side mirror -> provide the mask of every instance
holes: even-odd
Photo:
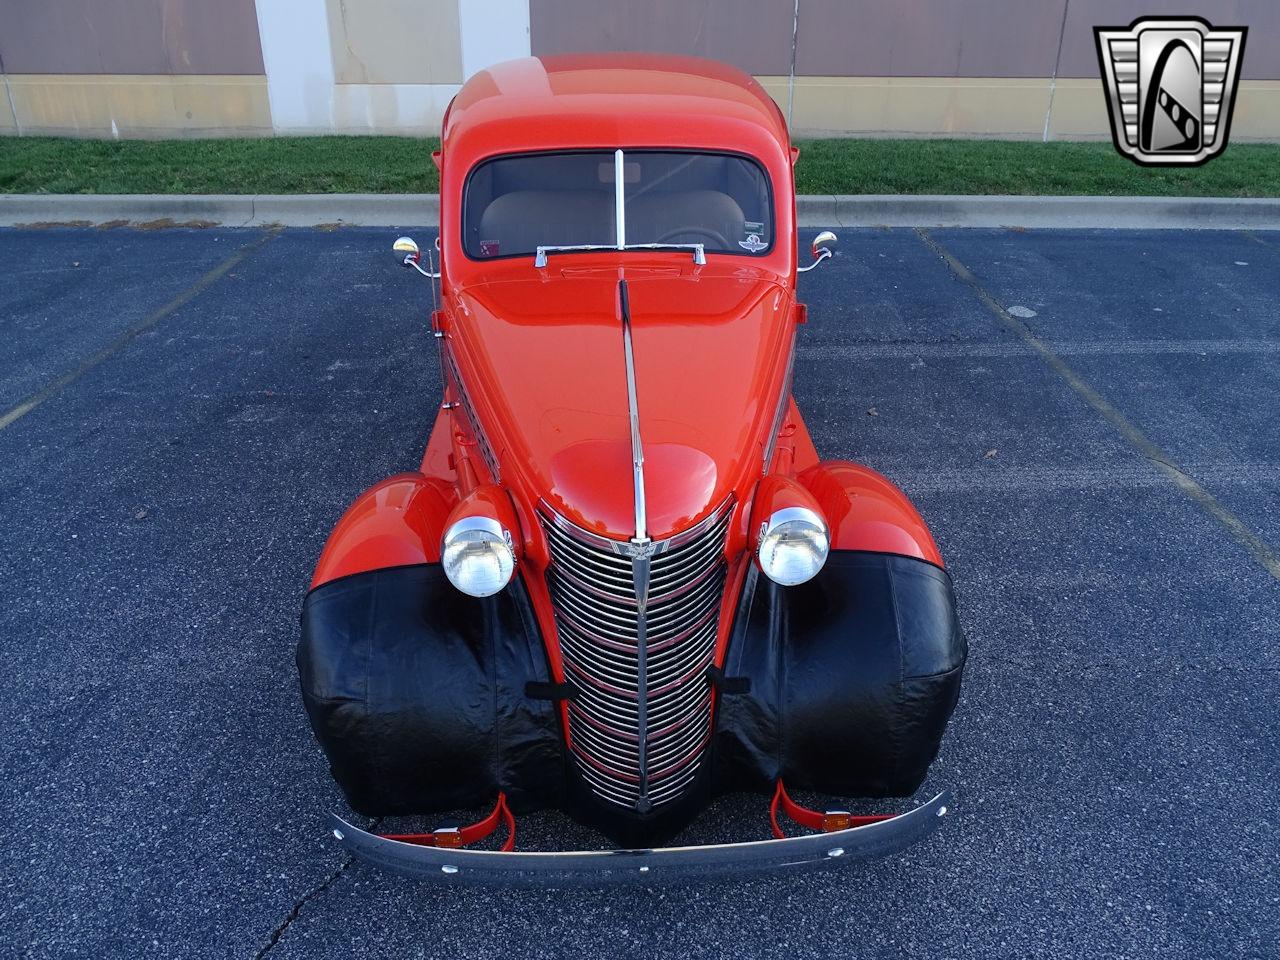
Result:
[[[404,266],[413,268],[426,277],[434,279],[440,277],[440,273],[425,269],[421,266],[421,251],[416,242],[411,237],[403,236],[395,240],[393,247],[393,251]]]
[[[828,256],[832,254],[827,247],[838,244],[838,237],[833,231],[821,231],[814,239],[811,246],[811,252],[816,261],[819,257],[825,251]]]
[[[811,253],[814,259],[813,263],[805,267],[798,267],[796,272],[806,272],[814,268],[825,259],[830,258],[833,254],[830,248],[838,242],[837,235],[831,231],[822,231],[812,240]]]
[[[394,251],[405,266],[420,262],[421,254],[418,244],[409,236],[400,236],[393,244]]]

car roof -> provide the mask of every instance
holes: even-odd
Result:
[[[531,57],[500,63],[476,74],[462,86],[446,114],[442,136],[446,161],[460,160],[466,168],[486,156],[520,151],[595,146],[709,147],[728,151],[758,152],[765,139],[785,151],[790,144],[785,122],[775,102],[754,78],[737,68],[707,59],[659,54],[623,53]]]

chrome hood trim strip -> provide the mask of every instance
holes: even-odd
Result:
[[[644,483],[644,458],[640,430],[629,299],[626,280],[620,280],[618,290],[626,372],[633,473],[635,516],[635,533],[632,542],[636,544],[648,543],[646,506]]]
[[[625,279],[620,279],[618,284],[619,308],[623,337],[632,457],[635,516],[635,534],[631,542],[632,576],[637,608],[637,714],[639,796],[634,806],[638,813],[646,813],[653,807],[648,795],[649,777],[647,747],[648,680],[647,673],[647,611],[653,546],[647,534],[647,518],[644,477],[644,458],[640,427],[628,287]],[[622,171],[622,150],[617,152],[618,176]]]

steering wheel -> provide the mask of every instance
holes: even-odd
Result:
[[[702,237],[713,242],[703,246],[714,246],[721,250],[731,249],[731,245],[723,235],[712,229],[699,226],[683,226],[668,230],[658,238],[657,243],[665,243],[672,242],[671,238],[691,234]]]

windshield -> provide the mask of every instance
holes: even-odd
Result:
[[[770,186],[764,171],[755,161],[729,154],[613,150],[512,156],[484,162],[471,172],[465,190],[463,222],[464,249],[470,258],[481,259],[534,255],[540,247],[607,247],[617,249],[648,245],[700,245],[708,253],[763,255],[773,247],[773,229]],[[616,213],[621,198],[623,211],[621,231]],[[621,191],[616,182],[618,169],[623,170]]]

